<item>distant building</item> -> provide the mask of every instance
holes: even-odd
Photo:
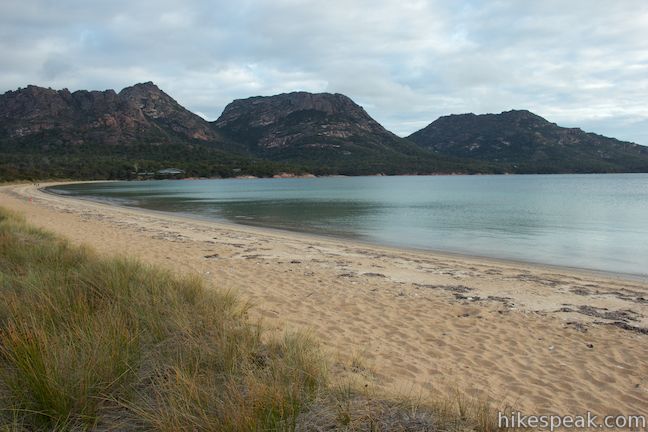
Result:
[[[167,176],[171,177],[176,176],[180,176],[185,174],[185,171],[179,169],[173,168],[166,168],[157,171],[157,174],[161,176]]]
[[[156,174],[155,172],[145,171],[133,171],[128,174],[130,174],[130,178],[134,178],[139,180],[152,179]]]

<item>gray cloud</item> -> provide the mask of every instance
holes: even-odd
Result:
[[[3,72],[0,76],[0,90],[5,91],[31,83],[58,88],[121,88],[136,82],[152,80],[188,108],[214,120],[231,99],[296,90],[341,92],[350,96],[390,130],[405,136],[444,114],[466,112],[498,112],[514,108],[527,108],[561,125],[572,126],[648,145],[648,4],[643,0],[607,2],[546,0],[541,2],[466,0],[458,2],[435,1],[243,0],[238,2],[195,0],[176,1],[166,0],[146,1],[9,0],[0,3],[0,55]]]

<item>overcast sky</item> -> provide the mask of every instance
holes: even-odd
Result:
[[[483,113],[526,108],[560,125],[571,126],[648,145],[648,0],[541,0],[464,1],[242,0],[235,1],[177,0],[2,0],[0,4],[0,92],[32,84],[69,89],[119,89],[137,82],[153,81],[187,108],[213,121],[232,99],[298,90],[343,93],[351,97],[387,128],[404,137],[444,114],[470,112]]]

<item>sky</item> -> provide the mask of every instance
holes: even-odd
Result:
[[[498,0],[392,1],[370,0],[239,0],[235,1],[177,0],[2,0],[0,7],[0,93],[30,84],[61,89],[117,90],[138,82],[152,81],[188,109],[213,121],[233,99],[295,91],[343,93],[352,98],[388,129],[401,136],[409,135],[442,115],[464,113],[496,113],[512,109],[528,109],[556,123],[648,145],[648,0]]]

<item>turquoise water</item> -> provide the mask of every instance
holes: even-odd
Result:
[[[306,179],[269,179],[121,182],[69,185],[53,188],[55,192],[149,209],[180,213],[223,221],[358,239],[375,243],[474,255],[648,276],[648,174],[610,174],[602,175],[441,176],[425,177],[337,177]]]

